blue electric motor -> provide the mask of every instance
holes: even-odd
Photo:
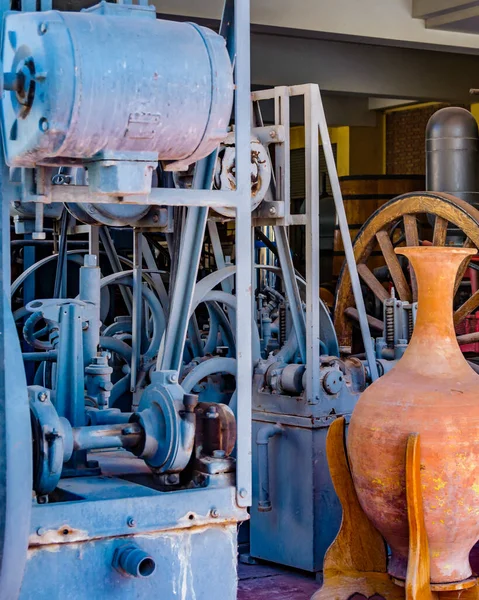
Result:
[[[5,92],[2,107],[2,129],[7,165],[23,167],[79,165],[87,167],[90,188],[100,194],[147,194],[151,188],[151,174],[158,161],[170,161],[169,170],[181,170],[214,150],[226,135],[232,109],[233,89],[232,69],[223,38],[210,30],[196,25],[156,19],[154,7],[116,5],[103,2],[98,6],[80,13],[52,11],[36,13],[9,13],[4,22],[4,44],[2,53]]]

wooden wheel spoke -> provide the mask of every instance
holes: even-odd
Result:
[[[454,291],[454,294],[456,294],[458,290],[469,264],[471,257],[464,258],[464,260],[459,269],[456,279]],[[464,244],[464,248],[474,248],[475,244],[468,238],[467,238]]]
[[[454,312],[454,324],[457,325],[463,321],[466,317],[479,307],[479,289],[458,309]]]
[[[394,250],[391,240],[387,231],[383,230],[377,232],[376,237],[387,265],[396,290],[399,297],[402,301],[410,302],[412,298],[411,291],[407,282],[398,258],[394,251]]]
[[[419,246],[419,236],[416,216],[407,214],[403,218],[406,242],[408,247],[412,247]],[[409,269],[411,281],[412,301],[417,303],[418,295],[418,290],[417,281],[413,267],[409,262]]]
[[[370,327],[376,333],[382,333],[384,329],[384,324],[381,320],[367,314],[367,320]],[[355,322],[359,323],[359,314],[358,310],[354,307],[348,307],[345,311],[346,316]]]
[[[380,301],[383,302],[389,298],[389,295],[385,289],[369,268],[364,264],[359,264],[357,268],[360,276],[363,281]]]
[[[435,220],[433,236],[433,246],[444,246],[446,242],[447,230],[448,225],[448,221],[442,217],[436,216]]]

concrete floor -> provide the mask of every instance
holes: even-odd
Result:
[[[263,564],[253,565],[248,565],[240,564],[238,569],[239,573],[239,581],[238,600],[310,600],[311,596],[319,589],[320,583],[316,582],[313,575],[299,571],[289,570],[276,566]]]
[[[238,569],[239,579],[238,600],[310,600],[311,596],[320,588],[321,583],[316,581],[313,575],[300,571],[290,570],[274,565],[263,563],[255,565],[248,565],[240,564]],[[473,571],[479,574],[479,544],[473,548],[470,558]]]

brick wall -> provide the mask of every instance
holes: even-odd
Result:
[[[438,110],[447,104],[439,104],[408,110],[395,111],[386,114],[386,173],[393,175],[425,175],[425,132],[429,118]]]

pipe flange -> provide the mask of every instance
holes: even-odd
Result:
[[[174,372],[165,371],[152,373],[152,382],[145,390],[142,396],[138,412],[131,416],[131,421],[140,423],[144,431],[144,441],[141,447],[132,450],[136,455],[145,460],[149,467],[157,473],[169,473],[182,471],[189,462],[193,449],[195,433],[195,421],[194,412],[188,411],[184,403],[185,393],[176,380],[177,376]]]
[[[59,417],[57,412],[50,399],[50,390],[39,386],[29,386],[28,390],[30,406],[33,446],[33,488],[38,496],[43,496],[49,494],[55,489],[60,479],[64,462],[70,458],[73,450],[73,439],[71,435],[71,427],[67,420]]]

